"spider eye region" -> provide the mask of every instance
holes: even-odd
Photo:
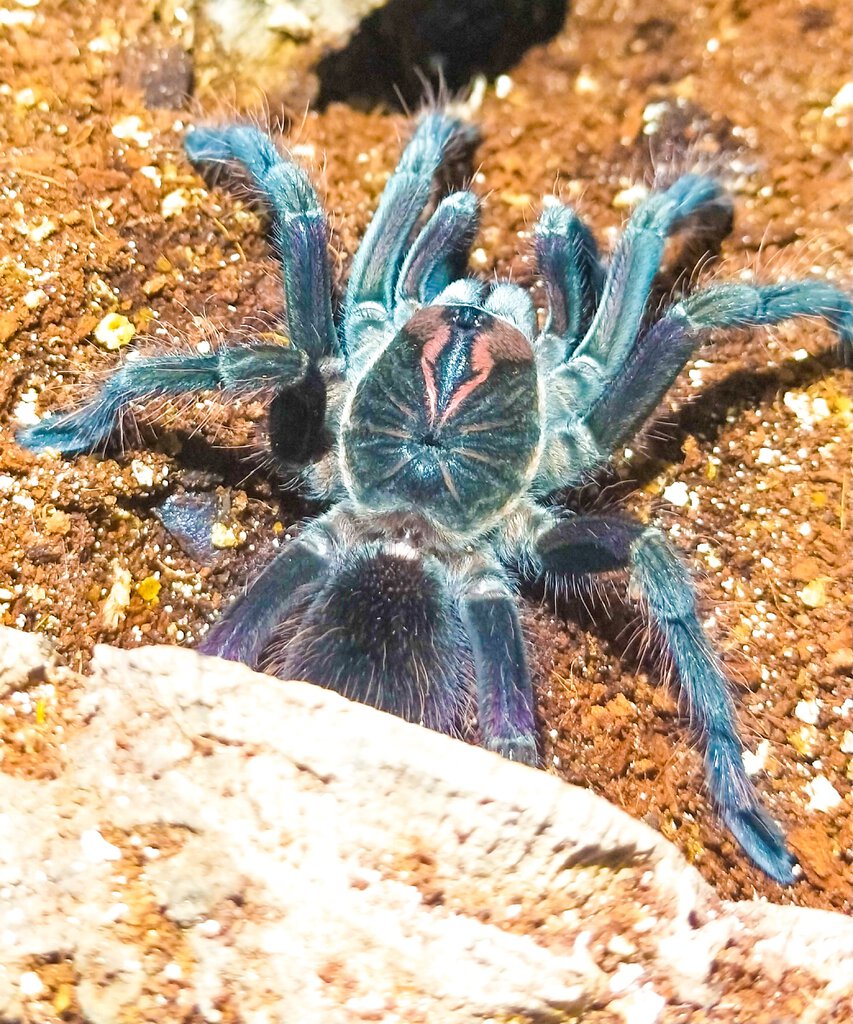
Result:
[[[467,533],[488,521],[526,488],[538,456],[540,435],[538,378],[533,349],[528,339],[513,325],[473,305],[429,306],[416,313],[388,345],[357,386],[343,433],[343,455],[354,495],[364,506],[378,510],[410,506],[425,512],[447,528]]]

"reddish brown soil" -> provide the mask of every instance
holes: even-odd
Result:
[[[0,441],[0,622],[51,636],[71,666],[84,665],[94,643],[192,643],[220,605],[271,552],[279,534],[309,510],[259,475],[215,455],[204,441],[245,443],[262,408],[248,403],[234,416],[205,401],[190,410],[162,410],[156,450],[133,443],[119,459],[34,457],[14,444],[14,428],[33,414],[73,402],[79,383],[110,369],[118,358],[93,342],[93,330],[107,313],[126,315],[138,331],[130,346],[193,345],[216,329],[237,328],[280,308],[280,289],[258,216],[226,190],[208,191],[181,154],[182,129],[195,118],[223,115],[222,103],[202,90],[191,109],[148,109],[142,85],[154,49],[161,55],[165,85],[181,77],[180,24],[153,17],[171,7],[157,2],[41,0],[29,25],[0,26],[0,276]],[[599,505],[615,498],[668,531],[699,575],[703,609],[735,685],[746,746],[761,753],[757,784],[802,862],[804,878],[788,891],[766,881],[720,829],[703,793],[701,761],[650,659],[640,660],[630,616],[614,597],[609,614],[529,599],[527,610],[547,763],[564,778],[590,787],[670,836],[723,895],[851,910],[853,708],[849,534],[851,373],[840,368],[829,332],[817,324],[801,322],[785,329],[720,337],[679,380],[645,444],[584,500]],[[543,195],[554,191],[579,204],[605,242],[623,218],[630,185],[701,163],[729,179],[737,199],[736,228],[711,276],[818,274],[849,282],[849,102],[833,101],[849,78],[850,12],[846,5],[763,0],[706,3],[594,3],[584,0],[554,42],[527,55],[498,97],[490,88],[477,114],[484,133],[475,185],[488,198],[474,265],[533,285],[529,233]],[[288,136],[322,185],[333,220],[341,275],[407,132],[403,116],[333,108],[310,115]],[[6,770],[34,772],[61,738],[63,693],[51,690],[6,700],[0,721],[0,750]],[[150,511],[166,494],[218,488],[221,517],[239,542],[203,566],[184,553]],[[121,572],[130,573],[130,603],[112,623],[107,598]],[[809,803],[816,779],[831,797],[824,811]],[[187,436],[189,417],[201,427],[198,439]]]

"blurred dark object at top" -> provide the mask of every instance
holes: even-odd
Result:
[[[320,86],[316,104],[322,107],[335,100],[369,106],[380,104],[417,106],[423,99],[426,84],[436,90],[442,85],[452,92],[465,87],[475,75],[483,74],[491,79],[513,67],[529,47],[549,40],[561,29],[567,13],[567,0],[392,0],[366,17],[345,48],[329,53],[316,65]]]
[[[205,0],[199,10],[193,48],[198,98],[227,96],[235,107],[262,105],[278,119],[299,118],[307,105],[324,106],[335,100],[369,108],[378,105],[418,107],[427,93],[442,86],[452,92],[464,89],[477,74],[492,78],[512,68],[529,47],[549,40],[559,32],[566,17],[568,0],[252,0]]]

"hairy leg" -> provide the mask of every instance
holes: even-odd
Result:
[[[243,594],[231,605],[198,646],[199,652],[247,664],[253,668],[258,668],[262,656],[276,630],[292,609],[299,588],[323,580],[330,570],[332,557],[332,543],[323,529],[308,529],[303,535],[287,544]]]
[[[396,286],[396,302],[407,319],[414,310],[415,304],[428,304],[453,281],[463,276],[466,270],[469,252],[477,230],[479,219],[479,200],[472,192],[456,192],[444,198],[417,237],[405,259]]]
[[[586,413],[586,422],[601,448],[608,453],[634,436],[658,404],[692,354],[713,329],[766,326],[799,317],[822,317],[838,332],[844,359],[853,359],[853,298],[823,281],[815,280],[758,286],[744,285],[721,285],[700,291],[676,304],[640,338],[630,353],[623,368]]]
[[[538,763],[532,692],[521,627],[513,593],[506,580],[496,574],[478,576],[469,581],[460,600],[460,614],[471,645],[477,688],[478,717],[484,746],[510,759],[534,766]]]
[[[608,269],[598,310],[586,335],[575,351],[575,357],[592,360],[606,377],[618,369],[635,340],[645,312],[653,280],[659,269],[667,237],[676,230],[689,218],[706,210],[731,205],[731,201],[715,179],[688,173],[665,190],[653,193],[638,205],[628,222]]]
[[[308,355],[292,346],[261,344],[239,344],[220,348],[205,355],[195,353],[155,356],[125,362],[106,382],[91,401],[76,410],[46,418],[36,425],[22,429],[16,436],[20,444],[33,450],[52,448],[67,454],[93,451],[108,441],[133,403],[140,402],[163,396],[171,396],[216,389],[235,391],[285,387],[297,384],[304,378],[308,368]]]
[[[396,284],[404,254],[414,227],[430,201],[434,177],[451,150],[460,146],[469,146],[475,138],[474,130],[457,119],[438,113],[430,113],[422,117],[411,140],[406,147],[398,165],[383,191],[377,210],[366,232],[352,265],[345,304],[345,315],[349,319],[357,305],[367,302],[380,304],[388,317],[392,309]]]
[[[222,127],[196,127],[186,136],[185,149],[190,160],[201,165],[236,161],[244,166],[254,186],[271,209],[273,216],[272,238],[283,269],[287,323],[291,342],[315,359],[340,353],[332,314],[330,276],[328,258],[328,231],[325,216],[313,187],[304,171],[279,153],[269,136],[251,125],[235,124]]]
[[[728,827],[749,857],[771,877],[784,884],[792,883],[794,860],[776,823],[770,818],[743,767],[741,742],[738,738],[726,678],[699,621],[690,574],[661,533],[627,518],[588,516],[563,521],[540,536],[537,546],[540,571],[563,581],[581,581],[589,575],[628,567],[632,585],[641,597],[646,614],[661,637],[676,674],[689,711],[692,726],[704,745],[706,777],[712,797]]]
[[[548,318],[543,334],[552,336],[562,342],[552,356],[552,365],[557,366],[570,356],[589,328],[600,302],[605,273],[593,235],[574,210],[562,204],[554,204],[544,209],[535,227],[535,249],[538,267],[545,281],[549,307]]]

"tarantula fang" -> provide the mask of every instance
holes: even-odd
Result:
[[[326,219],[307,175],[254,126],[197,127],[186,136],[187,156],[198,166],[240,163],[271,213],[272,241],[283,268],[288,345],[246,339],[205,354],[161,354],[124,363],[86,405],[22,430],[18,440],[28,448],[77,453],[106,445],[134,406],[155,397],[213,390],[231,395],[268,389],[270,442],[278,460],[328,506],[282,549],[211,630],[200,649],[289,677],[311,680],[431,728],[458,735],[466,730],[473,695],[480,739],[486,747],[529,765],[537,762],[534,702],[516,600],[518,578],[546,577],[556,584],[579,584],[598,574],[623,569],[670,662],[704,751],[708,786],[722,818],[750,858],[775,880],[790,884],[795,862],[746,773],[724,674],[699,621],[691,576],[663,534],[624,515],[584,515],[555,510],[548,495],[581,484],[639,431],[696,348],[716,329],[770,325],[795,317],[820,316],[838,331],[846,357],[853,351],[853,301],[820,279],[764,285],[722,284],[689,295],[652,317],[649,296],[668,236],[694,220],[730,214],[730,201],[716,179],[689,173],[637,205],[608,264],[601,259],[593,235],[570,207],[555,202],[544,209],[535,228],[535,253],[550,305],[541,329],[529,294],[512,283],[487,284],[466,274],[467,256],[478,226],[479,199],[469,191],[452,192],[431,207],[435,176],[453,148],[471,141],[471,128],[440,110],[421,117],[353,261],[342,308],[333,310]]]

